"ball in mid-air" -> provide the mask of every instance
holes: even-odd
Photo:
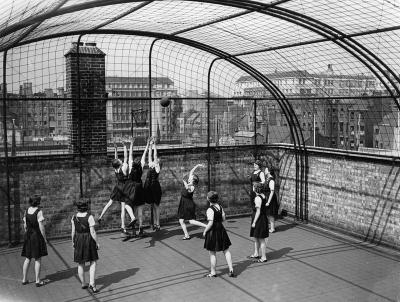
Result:
[[[160,101],[160,105],[163,107],[166,107],[170,105],[171,101],[169,97],[167,96],[163,96],[165,97],[162,97]]]

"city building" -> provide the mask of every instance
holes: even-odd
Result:
[[[151,135],[157,135],[162,140],[168,140],[172,138],[176,132],[177,122],[177,115],[181,111],[179,102],[175,101],[173,97],[177,95],[177,91],[172,80],[166,77],[151,78],[151,90],[148,77],[129,77],[107,76],[105,80],[106,82],[106,90],[108,97],[107,107],[108,141],[111,142],[123,140],[130,137],[134,131],[134,137],[146,137],[150,135],[148,132],[149,126],[148,122],[149,116],[149,110],[151,110]],[[157,99],[166,96],[171,96],[171,104],[167,107],[161,107]],[[150,109],[149,106],[150,90],[151,92],[151,98],[158,98],[152,101]],[[139,119],[144,119],[148,123],[141,124]]]
[[[377,103],[387,108],[387,103],[392,100],[383,101],[380,97],[384,92],[376,79],[372,75],[358,74],[339,74],[335,72],[332,65],[328,64],[327,71],[320,73],[311,73],[306,70],[285,71],[281,72],[277,71],[266,75],[285,95],[289,100],[308,144],[318,146],[317,142],[321,142],[320,146],[351,150],[356,150],[360,147],[372,147],[374,125],[382,121],[383,115],[379,116],[373,113]],[[271,93],[251,76],[243,76],[237,80],[234,94],[235,98],[246,97],[265,98],[265,103],[259,100],[257,106],[257,121],[267,121],[268,125],[276,127],[275,131],[282,131],[288,127],[284,112],[273,99]],[[360,101],[360,98],[369,96],[363,105]],[[269,134],[268,142],[273,142]]]

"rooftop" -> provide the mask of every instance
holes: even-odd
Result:
[[[42,277],[50,282],[41,288],[36,288],[33,283],[23,286],[21,282],[22,264],[21,247],[0,250],[0,301],[63,301],[67,302],[80,301],[273,301],[297,302],[328,301],[399,301],[400,295],[398,276],[400,265],[400,256],[392,250],[381,247],[323,230],[311,225],[297,224],[290,218],[277,221],[277,231],[270,236],[267,249],[268,263],[255,263],[245,257],[252,253],[253,242],[249,236],[249,217],[227,219],[225,224],[232,242],[231,251],[237,278],[228,278],[226,262],[222,253],[217,254],[217,270],[218,278],[212,280],[203,277],[209,270],[209,257],[207,251],[203,249],[204,240],[201,236],[201,230],[196,227],[189,227],[189,232],[193,238],[188,241],[182,241],[182,231],[176,224],[164,226],[161,231],[140,239],[136,238],[123,242],[119,233],[104,233],[100,235],[100,259],[98,263],[96,284],[100,292],[95,295],[80,289],[76,266],[72,261],[73,253],[70,240],[52,241],[48,247],[49,255],[43,259]],[[33,274],[31,270],[29,277],[33,281]]]

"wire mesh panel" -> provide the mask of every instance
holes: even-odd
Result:
[[[67,124],[69,106],[68,105],[65,77],[66,68],[64,56],[71,44],[62,39],[53,39],[12,49],[7,52],[6,60],[5,79],[1,76],[1,85],[3,90],[3,80],[5,80],[7,90],[6,99],[7,97],[5,116],[8,136],[14,139],[7,139],[10,146],[9,151],[16,155],[44,154],[63,153],[67,152],[70,131]],[[0,135],[4,138],[4,130]],[[0,98],[4,99],[2,92]]]
[[[394,1],[373,1],[342,1],[322,4],[311,1],[249,1],[251,2],[139,1],[128,3],[90,1],[83,3],[79,1],[53,2],[31,1],[27,3],[16,1],[5,6],[9,12],[3,15],[5,21],[1,25],[0,41],[1,49],[53,35],[102,30],[101,34],[86,34],[78,41],[77,35],[31,43],[8,49],[4,81],[8,91],[2,136],[21,144],[28,151],[36,151],[33,143],[46,142],[46,153],[70,152],[61,148],[78,130],[87,136],[91,133],[79,127],[92,123],[86,112],[88,99],[94,99],[93,104],[106,102],[106,137],[104,143],[108,147],[133,135],[139,137],[158,136],[163,147],[259,144],[294,143],[290,127],[297,127],[308,145],[359,151],[372,151],[368,148],[396,151],[399,147],[397,142],[399,82],[398,69],[399,64],[397,16],[400,10]],[[106,63],[88,67],[83,62],[72,85],[66,54],[77,53],[80,46],[82,54],[104,55]],[[249,66],[273,86],[268,88],[248,74]],[[136,122],[136,112],[146,112],[146,122]],[[71,93],[75,84],[79,87],[76,93]],[[152,36],[139,38],[135,33]],[[75,111],[83,110],[74,120]],[[104,80],[98,76],[97,72],[104,73]]]

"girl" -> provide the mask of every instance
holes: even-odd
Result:
[[[161,187],[159,181],[160,165],[160,161],[157,155],[157,151],[156,144],[154,138],[153,138],[150,144],[150,147],[148,151],[148,162],[149,168],[144,186],[146,191],[146,202],[150,204],[153,208],[153,230],[160,231],[160,223],[159,219],[160,215],[159,209],[162,193]],[[152,148],[154,151],[154,159],[153,161],[152,154]]]
[[[41,257],[48,255],[46,242],[47,242],[44,225],[44,217],[42,212],[39,208],[41,197],[36,195],[33,197],[29,198],[30,207],[26,210],[23,218],[25,233],[24,242],[21,256],[26,257],[23,266],[23,271],[22,284],[25,285],[29,283],[27,279],[27,274],[32,258],[35,258],[35,277],[36,287],[39,287],[45,284],[40,278],[41,262]]]
[[[127,233],[125,225],[125,209],[127,210],[132,222],[128,226],[128,228],[134,224],[136,220],[132,210],[131,206],[126,204],[130,200],[125,192],[126,190],[126,182],[128,179],[127,149],[125,144],[124,146],[124,163],[118,157],[117,151],[117,147],[115,145],[115,157],[112,163],[114,170],[116,178],[116,184],[110,196],[110,200],[103,209],[98,219],[99,223],[101,223],[102,218],[105,213],[112,204],[115,199],[121,203],[121,231],[126,234]]]
[[[275,217],[277,217],[279,208],[278,199],[277,201],[277,196],[275,193],[275,174],[273,170],[266,167],[265,172],[265,174],[267,178],[265,185],[267,201],[266,205],[267,209],[267,211],[266,209],[268,219],[270,223],[269,233],[273,233],[275,230]]]
[[[218,193],[214,191],[210,191],[207,195],[207,200],[209,201],[210,205],[206,212],[208,223],[205,228],[203,235],[205,238],[204,248],[208,250],[210,255],[211,269],[211,273],[205,276],[210,277],[216,277],[216,262],[217,264],[216,253],[218,251],[223,251],[229,268],[229,277],[235,277],[233,270],[231,254],[228,247],[232,244],[225,229],[223,225],[223,221],[225,220],[225,213],[222,208],[218,203]]]
[[[132,137],[129,153],[129,158],[128,162],[129,168],[129,180],[133,185],[133,195],[131,194],[130,200],[129,204],[135,211],[136,216],[138,217],[139,225],[139,234],[142,235],[143,233],[143,205],[145,204],[144,197],[145,199],[142,180],[143,168],[145,164],[145,157],[149,147],[150,139],[147,142],[146,147],[140,160],[137,158],[133,159],[133,143],[134,139]]]
[[[88,203],[84,201],[76,202],[78,213],[71,218],[71,237],[74,250],[74,262],[78,263],[78,274],[81,284],[82,289],[88,288],[88,286],[85,282],[84,267],[86,262],[90,262],[89,277],[89,288],[93,293],[97,293],[98,291],[95,284],[95,279],[96,263],[98,259],[98,252],[99,246],[95,229],[95,222],[93,216],[88,213]]]
[[[206,225],[196,220],[195,209],[196,211],[196,206],[193,200],[193,195],[196,187],[197,187],[199,180],[198,176],[193,173],[199,167],[205,167],[201,164],[198,164],[191,170],[186,181],[185,176],[183,180],[184,188],[182,189],[180,203],[179,202],[178,212],[179,222],[181,226],[184,233],[183,240],[187,240],[191,239],[188,233],[186,226],[185,221],[189,221],[190,224],[202,227],[206,227]]]
[[[263,192],[264,188],[263,184],[257,182],[253,184],[253,191],[255,192],[256,196],[254,200],[253,207],[252,221],[251,224],[250,237],[254,237],[255,244],[254,245],[254,253],[249,257],[251,258],[258,259],[257,262],[267,262],[266,253],[266,249],[267,241],[269,236],[268,227],[268,221],[266,213],[266,207],[265,196]],[[261,248],[261,257],[259,257],[259,251]]]
[[[250,181],[253,186],[254,181],[255,182],[265,183],[265,176],[263,172],[261,170],[262,164],[261,160],[256,160],[253,165],[254,170],[253,172],[250,176]],[[256,196],[256,195],[253,190],[253,188],[251,188],[250,198],[251,200],[251,205],[253,206],[254,199]]]

